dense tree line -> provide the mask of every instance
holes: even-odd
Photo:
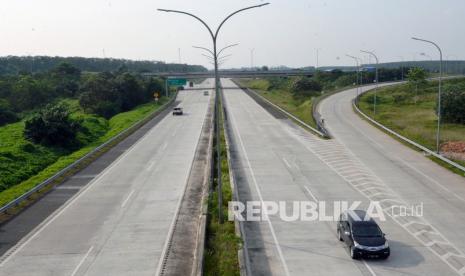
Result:
[[[9,56],[5,57],[0,57],[0,75],[14,75],[27,72],[30,73],[43,73],[48,72],[57,66],[62,63],[68,63],[82,71],[89,72],[99,72],[114,71],[118,68],[124,68],[128,71],[137,73],[152,72],[199,72],[208,70],[204,67],[199,65],[175,64],[168,64],[163,62],[153,61],[138,61],[122,59],[102,58],[65,57],[33,56],[24,56],[20,57],[16,56]]]
[[[87,112],[96,114],[108,118],[120,112],[127,111],[140,104],[145,103],[153,99],[153,95],[155,91],[163,92],[163,84],[160,80],[152,79],[146,80],[127,72],[117,74],[107,73],[102,73],[92,76],[84,82],[81,91],[79,98],[79,104]]]
[[[78,146],[75,137],[77,132],[81,129],[80,122],[71,120],[69,106],[62,103],[62,99],[73,99],[78,100],[79,104],[84,112],[104,117],[108,119],[118,113],[130,110],[139,105],[153,100],[153,92],[162,92],[164,88],[162,79],[143,77],[139,74],[131,73],[123,67],[113,73],[107,72],[82,74],[80,69],[68,63],[62,63],[47,72],[34,74],[21,74],[14,76],[6,76],[0,77],[0,126],[26,118],[24,135],[28,140],[45,145],[61,146],[67,148]]]

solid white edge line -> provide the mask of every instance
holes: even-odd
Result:
[[[75,276],[78,271],[93,249],[93,246],[91,246],[87,252],[75,268],[72,273],[71,276]]]
[[[372,276],[376,276],[377,275],[373,270],[368,264],[365,260],[362,260],[363,263],[368,270],[371,274]]]
[[[292,167],[288,161],[286,160],[287,159],[283,157],[282,159],[283,161],[290,170]]]
[[[121,208],[124,208],[127,203],[128,202],[130,198],[133,194],[135,191],[136,190],[132,190],[123,202],[122,201]]]
[[[450,193],[451,195],[455,197],[459,200],[465,202],[465,199],[453,192],[443,185],[441,184],[431,177],[427,175],[418,169],[414,167],[407,162],[402,159],[403,158],[393,156],[393,158],[399,161],[408,167],[434,184],[435,184],[446,192]],[[358,132],[362,134],[363,136],[369,140],[379,148],[383,150],[383,151],[387,151],[386,150],[383,146],[373,139],[367,135],[362,131],[350,122],[346,121],[349,124],[355,129],[359,130]]]
[[[183,189],[183,191],[178,201],[177,205],[176,210],[172,219],[163,247],[157,266],[156,270],[155,275],[161,275],[163,261],[167,252],[168,245],[171,239],[174,230],[174,226],[178,217],[179,211],[186,191],[189,178],[193,163],[196,156],[197,148],[200,142],[200,138],[207,114],[209,106],[210,100],[210,96],[207,103],[207,107],[204,112],[202,125],[194,151],[194,156],[192,157],[192,161],[190,165]]]
[[[318,200],[307,186],[304,186],[304,187],[306,190],[316,203],[320,201]]]
[[[136,146],[142,142],[157,128],[158,128],[165,119],[162,119],[157,125],[147,132],[121,155],[108,166],[95,178],[90,182],[83,188],[73,197],[67,201],[64,205],[55,211],[40,224],[30,232],[30,234],[19,241],[17,244],[22,244],[17,248],[14,247],[6,252],[3,256],[7,255],[8,253],[13,252],[0,263],[0,267],[2,267],[13,257],[20,251],[32,240],[42,232],[46,227],[52,223],[71,206],[83,195],[89,190],[114,167],[120,163],[127,155],[133,151]]]
[[[240,143],[245,158],[256,190],[261,203],[264,204],[264,201],[261,193],[250,162],[241,137],[236,124],[236,119],[233,113],[232,112],[228,112],[230,116],[233,120],[235,122],[231,125],[233,125]],[[265,221],[267,221],[277,250],[285,273],[285,275],[289,276],[290,275],[289,270],[285,261],[282,250],[274,230],[274,228],[272,224],[270,219],[269,218]]]

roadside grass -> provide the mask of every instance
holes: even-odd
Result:
[[[208,212],[207,235],[204,262],[204,275],[211,276],[236,276],[240,275],[239,266],[238,253],[241,243],[241,239],[235,234],[235,221],[228,221],[228,202],[233,201],[232,190],[230,180],[228,160],[227,161],[228,154],[226,144],[222,118],[221,116],[220,141],[221,171],[223,204],[222,209],[223,223],[219,223],[219,213],[218,190],[216,176],[214,177],[213,190],[210,196]]]
[[[415,95],[414,89],[408,84],[397,85],[392,87],[385,87],[380,89],[377,95],[378,101],[377,108],[376,121],[404,136],[434,151],[436,150],[436,142],[437,118],[435,109],[437,93],[437,81],[429,83]],[[441,124],[441,144],[451,141],[465,141],[465,125],[446,123]],[[373,105],[372,100],[374,92],[373,90],[361,96],[359,103],[359,108],[370,117],[373,118]],[[453,160],[460,164],[465,165],[465,162],[461,160]],[[446,80],[445,85],[449,82],[457,82],[457,80]],[[461,82],[465,82],[462,78]]]
[[[76,100],[66,100],[70,106],[73,112],[71,117],[81,119],[85,129],[78,134],[78,139],[84,146],[73,151],[33,144],[23,138],[24,122],[13,123],[0,128],[0,182],[3,189],[0,193],[0,206],[5,205],[47,179],[93,150],[100,145],[158,109],[167,99],[163,98],[159,103],[149,103],[141,105],[130,111],[118,114],[113,117],[109,120],[96,116],[83,113],[78,107]]]

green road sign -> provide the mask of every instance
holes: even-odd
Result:
[[[168,80],[168,85],[177,86],[182,86],[186,85],[187,81],[186,79],[168,79],[167,82]]]

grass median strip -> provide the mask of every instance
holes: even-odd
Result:
[[[221,164],[222,194],[223,200],[222,208],[223,223],[220,223],[219,218],[218,187],[217,176],[214,177],[212,192],[210,196],[208,211],[207,236],[205,252],[204,267],[204,275],[218,276],[219,275],[240,275],[239,269],[238,250],[240,249],[241,239],[236,235],[235,228],[235,222],[227,220],[228,214],[228,202],[233,201],[230,179],[228,161],[228,152],[226,144],[223,123],[223,119],[221,116],[220,121],[220,148]],[[218,162],[215,157],[214,162]],[[213,148],[216,149],[216,144]]]

